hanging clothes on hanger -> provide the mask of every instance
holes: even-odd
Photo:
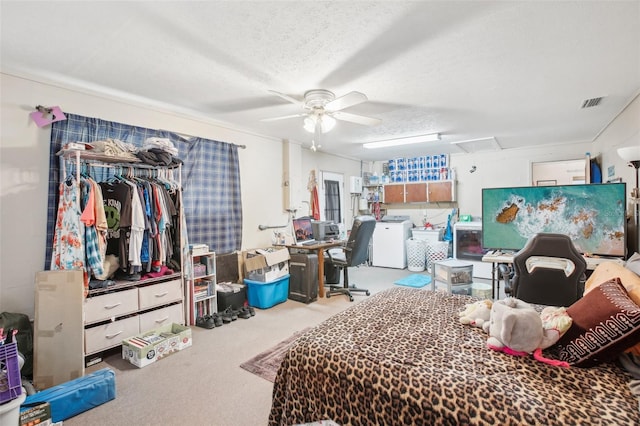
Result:
[[[131,229],[132,209],[133,200],[131,186],[122,181],[121,177],[116,177],[110,181],[98,183],[102,190],[103,197],[108,226],[107,239],[107,254],[114,254],[120,259],[119,278],[126,279],[135,279],[135,277],[127,277],[129,264],[129,242]]]
[[[97,276],[104,274],[104,262],[106,253],[101,251],[100,238],[96,225],[96,192],[100,194],[100,190],[96,191],[91,179],[82,176],[81,183],[81,193],[83,197],[83,208],[80,220],[85,229],[85,254],[87,274]]]
[[[85,243],[84,226],[81,226],[80,216],[81,216],[79,193],[79,183],[70,175],[66,180],[60,183],[59,188],[59,198],[53,244],[53,248],[50,269],[53,270],[67,270],[80,269],[84,271],[84,281],[85,293],[88,293],[88,275],[85,269]]]

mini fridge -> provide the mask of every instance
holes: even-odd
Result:
[[[406,240],[411,238],[411,230],[413,226],[412,222],[404,217],[396,218],[385,218],[376,224],[372,239],[372,265],[376,266],[403,269],[407,267],[406,244]]]

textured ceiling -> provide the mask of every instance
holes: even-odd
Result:
[[[344,111],[381,119],[380,125],[370,127],[339,121],[334,130],[321,136],[321,150],[354,158],[374,160],[433,153],[504,149],[527,146],[591,141],[640,91],[640,1],[535,2],[447,1],[297,1],[123,2],[1,1],[1,64],[2,72],[133,99],[255,133],[310,145],[313,136],[302,129],[303,117],[267,122],[261,119],[301,113],[303,109],[268,91],[277,91],[298,99],[309,89],[329,89],[338,97],[355,90],[366,94],[369,100]],[[434,133],[443,134],[440,142],[380,150],[364,150],[364,142]],[[599,106],[581,110],[584,99],[604,96]]]

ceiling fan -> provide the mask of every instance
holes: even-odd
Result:
[[[315,89],[305,92],[302,101],[291,96],[275,91],[270,92],[296,105],[302,107],[303,112],[296,114],[264,119],[260,121],[267,122],[299,117],[305,117],[304,122],[304,129],[311,133],[315,133],[311,149],[315,151],[319,146],[319,138],[320,134],[329,132],[335,125],[335,120],[340,120],[367,126],[372,126],[381,123],[380,119],[344,112],[343,110],[352,106],[365,102],[369,99],[361,92],[353,91],[343,96],[336,98],[332,91],[321,89]]]

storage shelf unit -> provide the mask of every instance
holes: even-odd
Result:
[[[190,253],[192,277],[188,278],[188,285],[190,305],[189,320],[189,325],[195,325],[196,318],[206,315],[210,315],[217,312],[217,301],[216,256],[215,252],[208,251],[204,252],[195,251],[192,249]]]

